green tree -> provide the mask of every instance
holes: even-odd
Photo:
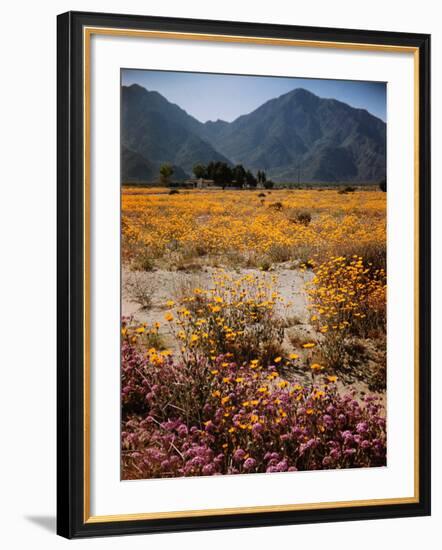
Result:
[[[258,182],[256,178],[252,173],[250,170],[247,170],[245,176],[247,185],[252,188],[256,188]]]
[[[174,172],[173,166],[170,164],[166,163],[161,166],[159,171],[160,173],[160,179],[161,183],[165,185],[169,185],[170,183],[170,179]]]
[[[226,163],[220,161],[216,162],[211,161],[207,167],[207,174],[208,178],[213,180],[216,184],[221,186],[224,188],[227,186],[231,185],[233,178],[233,171],[231,167]]]
[[[219,161],[216,171],[216,180],[214,180],[224,188],[227,186],[231,186],[233,179],[233,172],[231,168],[228,164]]]
[[[237,165],[233,168],[233,179],[236,183],[237,186],[241,187],[244,185],[246,177],[246,172],[244,168],[241,164]]]
[[[266,177],[266,173],[263,171],[265,170],[258,170],[257,175],[257,179],[258,183],[263,184],[265,183],[267,178]]]
[[[199,164],[194,165],[193,170],[193,172],[196,178],[205,178],[206,176],[207,169],[204,165],[199,163]]]
[[[386,192],[387,190],[387,183],[386,179],[384,179],[380,181],[379,186],[381,190],[381,191]]]
[[[263,185],[265,189],[273,189],[274,185],[274,182],[271,180],[266,180]]]
[[[212,161],[207,165],[206,173],[207,177],[212,180],[215,181],[215,179],[216,163]]]

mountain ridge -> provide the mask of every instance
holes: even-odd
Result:
[[[386,167],[386,124],[365,109],[355,108],[334,98],[322,98],[303,88],[297,88],[267,101],[251,112],[240,116],[231,122],[221,120],[201,122],[157,92],[147,90],[136,84],[122,88],[122,145],[142,157],[155,172],[163,162],[169,162],[181,169],[184,174],[190,175],[194,164],[220,161],[235,164],[239,163],[253,170],[266,170],[267,176],[277,181],[296,181],[299,174],[304,182],[375,182],[385,177]],[[122,181],[131,174],[122,160]]]

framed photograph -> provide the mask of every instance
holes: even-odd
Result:
[[[70,12],[58,16],[58,533],[66,538],[429,515],[430,503],[430,36],[418,34]]]

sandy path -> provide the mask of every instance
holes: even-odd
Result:
[[[168,346],[175,349],[175,343],[171,337],[167,325],[164,321],[164,317],[166,310],[165,303],[171,299],[175,301],[187,289],[192,289],[198,287],[206,288],[210,287],[211,280],[214,269],[209,267],[195,273],[175,272],[164,270],[158,270],[151,272],[143,272],[129,273],[123,270],[122,316],[132,316],[135,320],[152,324],[156,322],[161,323],[160,332]],[[305,290],[305,283],[312,278],[312,273],[279,267],[271,273],[277,275],[278,280],[276,289],[285,302],[290,302],[289,306],[278,305],[279,312],[283,317],[296,319],[301,331],[304,325],[307,332],[312,328],[308,324],[307,296]],[[144,310],[130,298],[124,288],[127,277],[138,277],[145,281],[152,290],[152,307]],[[240,269],[232,272],[235,276],[239,276],[250,273],[255,274],[263,274],[258,269]]]

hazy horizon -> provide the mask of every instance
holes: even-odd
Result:
[[[336,99],[356,108],[365,109],[373,115],[386,122],[386,82],[371,82],[264,76],[232,75],[132,69],[121,69],[121,84],[127,86],[137,84],[151,91],[157,91],[172,103],[176,103],[189,114],[201,122],[221,120],[231,122],[240,116],[250,113],[267,101],[285,94],[297,88],[303,88],[320,97]]]

